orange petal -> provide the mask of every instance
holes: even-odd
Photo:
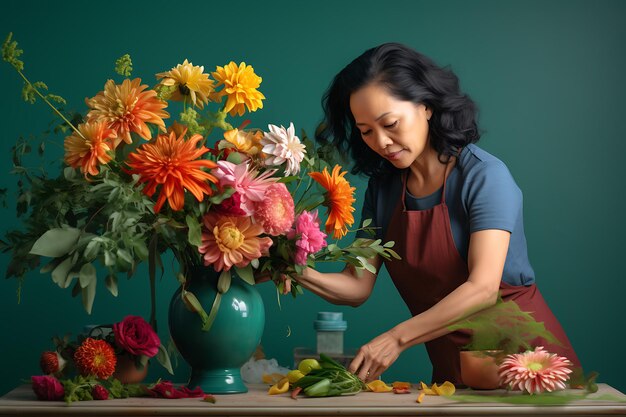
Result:
[[[283,379],[271,387],[270,386],[269,392],[268,390],[269,395],[274,395],[284,393],[288,391],[289,387],[289,382],[287,378],[283,378]]]
[[[370,391],[377,393],[386,392],[391,392],[393,388],[387,385],[381,380],[374,380],[370,382],[366,384],[366,385]]]

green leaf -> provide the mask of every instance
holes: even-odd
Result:
[[[79,280],[80,284],[83,289],[87,287],[93,283],[97,280],[96,270],[94,266],[90,263],[85,263],[81,268],[79,274]]]
[[[77,242],[80,235],[80,230],[73,228],[62,229],[60,228],[55,228],[47,231],[35,242],[29,254],[31,254],[49,257],[59,257],[68,254],[74,247]]]
[[[252,267],[251,265],[247,265],[246,267],[242,268],[235,267],[235,270],[239,277],[246,282],[251,285],[255,285],[255,282]]]
[[[174,375],[170,358],[166,348],[161,344],[160,343],[156,357],[157,361],[172,375]]]
[[[94,279],[87,287],[82,289],[82,297],[83,305],[87,313],[91,314],[96,291],[96,280]]]
[[[186,219],[186,223],[188,227],[188,242],[192,245],[198,247],[202,245],[202,239],[201,226],[197,219],[187,214]]]
[[[118,282],[117,277],[115,274],[111,274],[106,277],[105,283],[106,287],[113,296],[116,297],[118,296]]]
[[[389,241],[384,244],[383,243],[383,247],[388,248],[390,248],[394,246],[395,245],[395,241]]]
[[[362,227],[367,227],[371,224],[372,220],[372,219],[367,218],[369,219],[364,220],[362,224]]]
[[[104,255],[104,260],[105,266],[112,267],[116,266],[117,259],[116,255],[109,250],[105,250]]]
[[[129,252],[126,250],[121,248],[117,250],[117,257],[123,260],[127,263],[131,265],[133,264],[133,259]]]
[[[97,258],[99,252],[101,247],[101,243],[99,240],[93,239],[87,244],[83,256],[89,261],[92,261]]]
[[[53,282],[55,282],[59,287],[64,288],[65,282],[68,275],[73,265],[72,261],[70,257],[68,257],[55,267],[51,274]]]
[[[217,290],[220,294],[224,294],[225,293],[229,290],[231,283],[231,275],[230,271],[224,270],[223,270],[220,275],[218,279],[217,286]]]

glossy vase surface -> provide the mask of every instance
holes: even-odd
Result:
[[[169,310],[169,327],[171,336],[180,354],[191,367],[191,374],[188,385],[192,389],[198,386],[206,393],[217,394],[243,393],[248,391],[241,377],[240,368],[253,354],[261,339],[265,322],[265,312],[262,299],[255,287],[245,282],[233,273],[230,287],[226,293],[222,294],[221,301],[214,321],[209,331],[202,331],[202,320],[198,314],[189,310],[181,298],[182,287],[178,289],[172,297]],[[209,267],[194,268],[188,276],[187,290],[193,293],[201,303],[207,314],[209,314],[217,293],[217,281],[220,274]]]

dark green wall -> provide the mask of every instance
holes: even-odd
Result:
[[[386,41],[401,41],[452,67],[481,109],[482,146],[506,162],[524,193],[526,230],[530,255],[542,292],[567,331],[586,369],[600,372],[600,379],[624,391],[623,324],[625,283],[624,256],[626,229],[622,160],[626,150],[623,130],[625,86],[626,2],[618,1],[317,1],[313,2],[117,1],[3,1],[0,17],[0,37],[12,30],[23,49],[29,77],[44,80],[52,90],[68,99],[70,109],[85,110],[83,99],[98,92],[112,72],[112,62],[123,53],[132,54],[136,75],[153,84],[155,74],[187,59],[210,70],[231,60],[249,62],[263,78],[262,91],[267,97],[264,109],[251,117],[256,125],[293,123],[312,132],[320,117],[320,97],[334,74],[364,49]],[[116,300],[100,285],[92,317],[84,313],[79,299],[72,299],[68,290],[60,290],[47,275],[31,273],[23,284],[21,304],[16,301],[17,281],[0,280],[0,395],[38,371],[39,352],[52,347],[49,340],[52,335],[80,331],[85,324],[114,322],[129,314],[148,315],[148,282],[140,273],[130,281],[120,277],[120,295]],[[345,343],[356,347],[408,317],[408,313],[384,272],[370,300],[358,309],[334,307],[308,293],[295,301],[284,297],[280,311],[271,285],[261,286],[268,314],[263,344],[266,354],[289,366],[294,346],[314,346],[313,320],[317,311],[343,311],[349,324]],[[2,233],[17,224],[14,208],[15,180],[11,175],[10,147],[18,135],[37,135],[53,117],[44,105],[29,106],[20,101],[20,79],[8,65],[0,63],[1,167],[0,188],[9,187],[8,208],[2,208]],[[407,350],[384,377],[388,380],[429,380],[431,369],[422,346]],[[176,280],[166,274],[158,287],[161,338],[167,339],[166,308]],[[356,181],[360,206],[366,182]],[[0,269],[4,271],[9,256],[1,255]],[[183,366],[174,380],[183,381],[186,372]],[[154,366],[150,377],[162,375]]]

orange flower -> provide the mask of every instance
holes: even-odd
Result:
[[[237,151],[251,155],[256,155],[260,153],[262,148],[261,140],[263,137],[263,131],[244,131],[236,128],[224,132],[224,136],[225,140],[233,145]]]
[[[325,166],[323,172],[314,172],[308,173],[312,178],[327,190],[324,203],[328,208],[328,218],[326,222],[325,227],[327,233],[333,232],[333,237],[336,239],[345,236],[347,232],[347,226],[351,226],[354,222],[354,218],[352,214],[355,208],[351,205],[355,202],[354,194],[355,188],[350,186],[349,182],[344,178],[346,171],[339,173],[341,166],[335,165],[331,175]]]
[[[202,136],[197,134],[188,139],[184,139],[185,131],[178,137],[173,131],[169,135],[163,134],[159,135],[154,143],[147,143],[138,148],[136,152],[128,154],[128,165],[131,169],[130,174],[140,174],[139,183],[147,183],[143,191],[147,196],[152,196],[160,184],[161,191],[154,208],[155,212],[159,212],[166,199],[173,210],[177,211],[183,209],[185,190],[191,192],[198,201],[202,201],[204,194],[211,195],[212,191],[207,181],[217,183],[217,178],[201,169],[206,168],[211,169],[217,166],[214,162],[206,159],[197,159],[210,150],[204,146],[197,147],[198,142],[202,140]]]
[[[70,136],[66,137],[64,142],[65,156],[65,160],[68,165],[74,168],[80,167],[81,172],[95,176],[99,173],[99,165],[108,163],[112,158],[111,152],[114,147],[114,140],[117,136],[116,132],[108,127],[105,122],[81,123],[77,128],[80,134],[75,132]]]
[[[161,131],[165,131],[165,124],[162,118],[168,118],[169,114],[162,109],[167,108],[167,103],[157,98],[154,90],[143,91],[149,86],[141,84],[141,79],[137,78],[133,80],[125,79],[122,84],[116,85],[113,80],[107,80],[104,89],[91,99],[86,99],[86,104],[92,109],[87,115],[87,121],[106,121],[109,127],[113,129],[119,134],[115,146],[119,144],[121,140],[129,144],[131,143],[131,132],[135,132],[144,139],[149,140],[152,136],[149,128],[145,123],[151,123],[157,125]]]
[[[114,373],[117,359],[113,348],[106,341],[92,338],[86,338],[78,348],[74,354],[74,361],[81,375],[85,376],[92,375],[102,379],[107,379]]]
[[[228,270],[233,266],[245,267],[253,260],[268,254],[268,250],[272,243],[271,237],[257,237],[265,231],[260,224],[253,223],[251,217],[237,217],[223,216],[213,212],[208,212],[203,219],[202,244],[199,248],[199,252],[203,255],[205,266],[213,265],[215,271]]]
[[[238,67],[234,61],[223,67],[218,66],[212,74],[214,78],[218,83],[215,87],[224,86],[220,91],[214,94],[220,101],[224,95],[228,97],[223,111],[229,113],[232,117],[238,114],[243,116],[246,106],[251,113],[263,107],[262,100],[266,98],[262,93],[257,90],[263,79],[255,74],[253,67],[241,62]]]

